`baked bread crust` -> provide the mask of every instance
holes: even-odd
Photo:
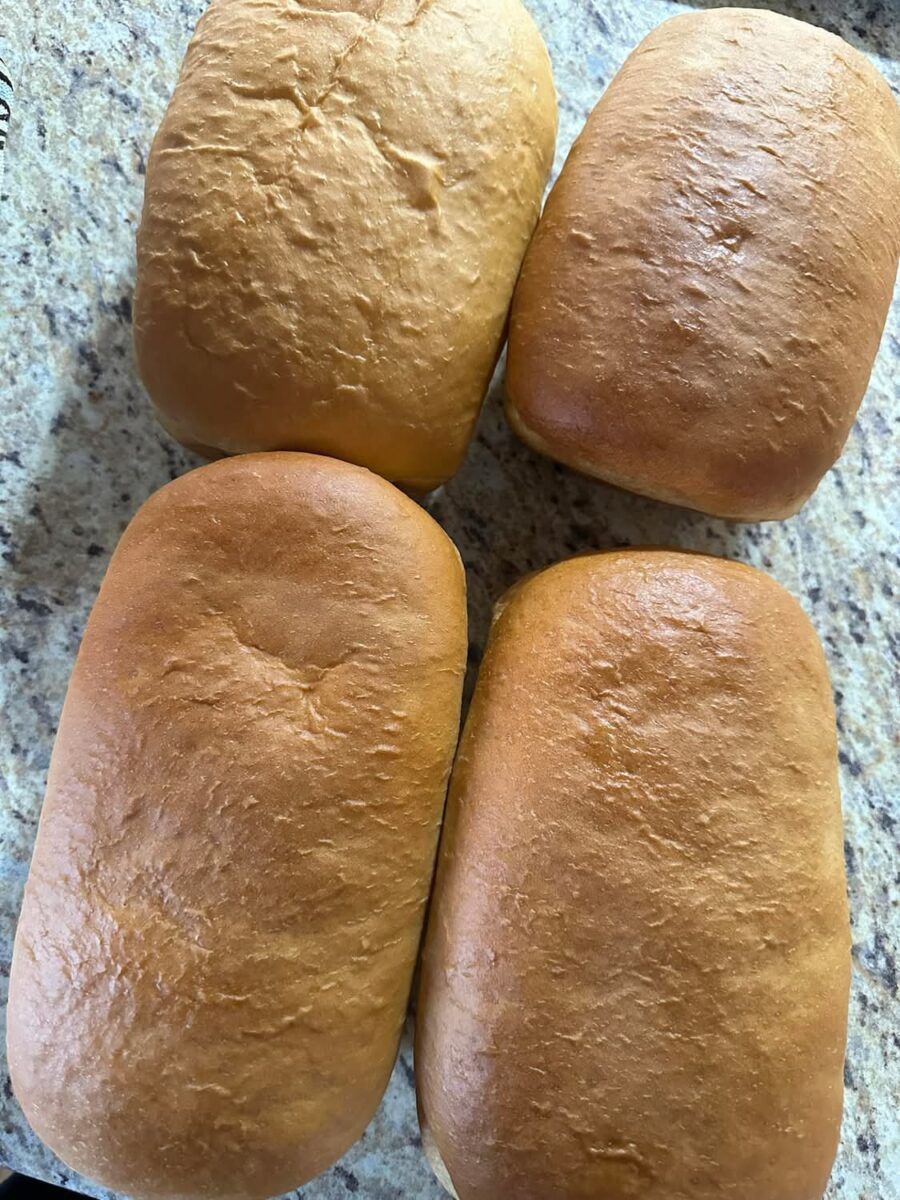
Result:
[[[676,16],[660,25],[635,50],[598,102],[550,197],[523,267],[512,310],[507,381],[509,421],[532,447],[598,479],[659,499],[736,520],[776,519],[796,513],[840,454],[868,382],[891,299],[900,248],[900,112],[887,84],[861,53],[822,29],[764,10],[718,9]]]
[[[538,215],[555,148],[556,101],[549,58],[537,28],[519,0],[365,0],[289,4],[281,0],[214,0],[197,27],[176,90],[149,155],[133,321],[139,370],[163,424],[179,440],[203,453],[288,449],[313,451],[360,463],[409,488],[425,491],[447,480],[461,463],[500,351],[515,280]]]
[[[427,937],[417,1015],[417,1083],[422,1123],[461,1200],[722,1200],[818,1200],[826,1186],[839,1135],[850,964],[834,712],[826,664],[814,630],[796,602],[765,574],[733,562],[669,551],[624,551],[574,558],[524,581],[502,602],[492,630],[454,772]]]
[[[453,544],[425,512],[385,481],[355,466],[299,453],[230,458],[182,477],[153,496],[134,518],[116,551],[87,627],[67,693],[15,945],[8,1012],[9,1063],[15,1092],[36,1133],[70,1166],[111,1189],[140,1197],[264,1198],[296,1188],[334,1162],[360,1135],[377,1107],[392,1068],[407,1005],[458,722],[467,647],[464,574]]]

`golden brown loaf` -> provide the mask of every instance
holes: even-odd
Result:
[[[737,563],[667,551],[631,551],[575,558],[527,580],[507,598],[495,620],[454,774],[423,966],[416,1058],[424,1141],[433,1144],[462,1200],[818,1200],[826,1184],[839,1133],[850,960],[834,718],[827,668],[815,634],[796,602],[767,576]]]
[[[358,462],[406,486],[425,490],[447,479],[460,464],[498,356],[515,279],[537,218],[555,147],[556,105],[549,59],[539,33],[519,0],[320,0],[297,5],[277,0],[213,0],[196,34],[149,160],[143,221],[139,232],[135,330],[139,368],[163,424],[180,440],[207,453],[278,449],[311,450]]]
[[[360,1135],[379,1102],[393,1063],[404,1017],[457,727],[466,642],[463,571],[453,545],[425,512],[383,480],[357,467],[297,453],[234,458],[191,473],[154,495],[134,518],[113,558],[84,637],[64,707],[14,953],[7,1043],[14,1089],[36,1133],[71,1166],[110,1188],[140,1197],[264,1197],[288,1191],[329,1166]]]
[[[639,493],[725,517],[749,520],[787,517],[799,509],[840,453],[868,382],[890,301],[900,247],[900,113],[887,84],[860,53],[827,32],[764,10],[720,9],[670,18],[640,44],[609,87],[570,154],[526,258],[511,317],[507,412],[514,427],[530,445],[584,472]]]

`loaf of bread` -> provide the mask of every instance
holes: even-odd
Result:
[[[863,55],[824,30],[766,11],[728,8],[676,16],[658,27],[631,55],[590,117],[554,189],[526,260],[512,310],[508,375],[508,415],[516,431],[533,447],[594,477],[646,495],[731,519],[781,519],[797,511],[841,452],[867,384],[891,299],[900,245],[900,112],[888,86]]]
[[[796,602],[766,575],[736,563],[670,551],[625,551],[575,558],[531,578],[508,595],[495,620],[454,774],[423,966],[416,1057],[424,1143],[462,1200],[816,1200],[825,1188],[838,1139],[850,963],[834,716],[826,664],[815,634]]]
[[[539,210],[555,147],[556,103],[549,58],[539,33],[520,0],[334,0],[212,0],[187,54],[184,70],[149,157],[133,319],[140,372],[163,424],[183,443],[208,455],[273,449],[310,450],[357,462],[411,489],[426,490],[448,479],[462,460],[501,348],[511,295]]]
[[[36,1133],[69,1165],[107,1187],[139,1197],[262,1198],[293,1189],[331,1164],[358,1138],[377,1107],[394,1061],[408,998],[458,722],[467,645],[463,573],[455,547],[425,512],[385,481],[355,466],[299,453],[228,459],[185,476],[153,496],[135,517],[116,551],[87,627],[63,711],[14,952],[8,1016],[9,1063],[15,1092]]]

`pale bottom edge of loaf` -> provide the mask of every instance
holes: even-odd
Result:
[[[199,441],[183,426],[165,414],[154,403],[153,411],[160,426],[168,435],[190,452],[211,461],[244,455],[279,452],[310,454],[355,465],[382,477],[427,510],[437,500],[449,477],[406,478],[400,480],[354,458],[348,458],[335,450],[316,447],[311,441],[309,445],[280,443],[252,445],[213,445]]]
[[[454,1200],[459,1200],[458,1194],[455,1189],[446,1166],[435,1141],[427,1126],[423,1121],[421,1130],[423,1150],[425,1156],[437,1180]]]

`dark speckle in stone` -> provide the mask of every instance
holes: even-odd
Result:
[[[51,528],[40,504],[36,502],[29,509],[30,514],[38,520],[46,533],[50,534]]]
[[[43,307],[43,311],[48,323],[49,330],[52,337],[56,338],[59,334],[59,330],[55,312],[50,306],[45,304]]]
[[[0,462],[9,462],[20,468],[24,467],[18,451],[9,451],[7,452],[0,452]]]
[[[359,1190],[359,1181],[353,1173],[339,1164],[335,1169],[335,1174],[343,1183],[347,1191],[351,1193],[357,1193]]]
[[[122,321],[130,325],[132,321],[132,304],[130,295],[122,295],[113,307],[113,309],[119,316]]]
[[[124,172],[122,166],[116,159],[109,157],[105,157],[100,160],[102,165],[107,167],[112,170],[117,174],[124,177]]]
[[[868,631],[868,618],[865,609],[851,599],[847,601],[851,619],[850,634],[857,645],[864,645]]]
[[[876,433],[881,436],[890,436],[891,430],[888,422],[883,413],[877,410],[873,410],[870,414],[870,418],[872,426]],[[898,346],[898,354],[900,354],[900,346]]]
[[[878,1141],[874,1134],[870,1135],[864,1132],[857,1135],[857,1147],[863,1153],[871,1157],[876,1172],[880,1173],[881,1168],[880,1157],[880,1146]]]
[[[859,763],[850,757],[850,755],[846,752],[842,750],[839,753],[839,762],[846,767],[853,778],[858,778],[862,773],[862,769]]]
[[[99,379],[102,370],[99,357],[93,346],[86,342],[82,342],[78,344],[77,352],[79,361],[87,367],[90,373],[91,381],[93,384]]]
[[[591,19],[597,27],[602,35],[608,35],[610,32],[609,26],[607,22],[594,4],[592,2],[590,9]]]
[[[47,616],[53,611],[50,607],[42,602],[30,599],[20,594],[16,594],[16,604],[19,609],[42,617]]]
[[[124,109],[132,113],[137,113],[140,109],[140,101],[134,96],[123,90],[113,87],[109,87],[109,93],[110,97],[118,101]]]
[[[845,864],[848,876],[854,875],[856,870],[855,857],[855,851],[851,843],[845,840],[844,845],[844,852]]]
[[[893,951],[888,945],[883,930],[875,930],[872,947],[861,947],[858,955],[868,971],[879,979],[893,998],[897,998],[897,977],[896,962]]]
[[[890,834],[894,834],[896,827],[896,820],[887,808],[878,807],[876,820],[877,819],[879,827],[886,832]]]
[[[104,547],[96,543],[92,542],[87,546],[87,554],[91,557],[98,557],[105,553]]]

